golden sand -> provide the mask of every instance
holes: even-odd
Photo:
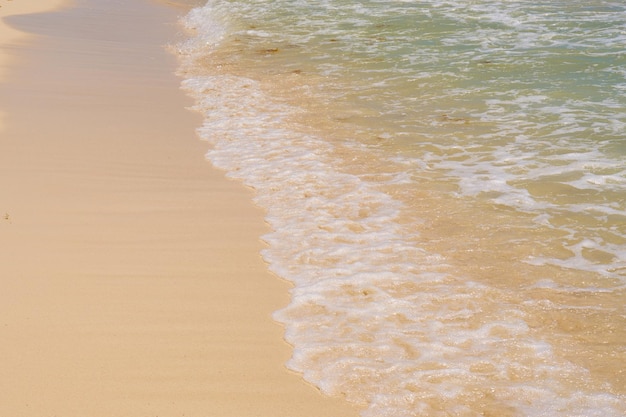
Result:
[[[214,169],[204,159],[205,145],[194,136],[201,117],[185,109],[192,104],[180,89],[175,75],[176,59],[163,48],[181,29],[174,23],[189,2],[161,2],[97,0],[59,1],[0,0],[0,108],[4,110],[0,132],[0,349],[0,416],[67,417],[229,416],[352,417],[358,413],[340,399],[328,399],[282,366],[292,351],[282,339],[282,328],[271,320],[271,312],[288,303],[288,286],[269,273],[259,256],[260,236],[267,231],[262,212],[251,204],[251,192]]]

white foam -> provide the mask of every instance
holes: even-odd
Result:
[[[274,315],[287,327],[286,339],[294,345],[294,355],[288,365],[326,392],[333,394],[345,389],[352,401],[366,400],[372,405],[364,415],[400,415],[408,403],[415,409],[431,410],[429,401],[438,398],[442,401],[463,397],[470,391],[494,383],[488,375],[480,375],[470,369],[493,369],[505,376],[511,366],[531,375],[576,375],[581,372],[570,364],[558,362],[546,343],[532,339],[521,309],[501,310],[501,317],[490,317],[475,329],[466,324],[481,317],[475,306],[485,302],[485,292],[494,290],[475,283],[463,283],[428,270],[441,268],[442,257],[435,257],[407,243],[394,219],[398,211],[398,203],[359,178],[337,171],[333,164],[333,147],[313,137],[299,137],[282,127],[282,121],[289,109],[270,103],[254,80],[218,76],[189,79],[184,84],[197,98],[206,120],[199,132],[215,146],[208,155],[218,166],[228,169],[230,175],[242,179],[257,190],[256,201],[268,210],[268,220],[274,231],[263,238],[271,245],[262,253],[274,271],[296,283],[290,306]],[[557,410],[548,403],[559,382],[532,378],[524,387],[499,385],[495,397],[534,415]],[[419,390],[399,394],[395,391],[408,382]],[[406,285],[415,286],[413,291],[392,295],[392,290]],[[520,389],[532,391],[532,396],[517,396]],[[356,390],[346,387],[356,378],[359,382]],[[419,356],[409,359],[401,360],[412,351]],[[395,344],[395,338],[403,340],[407,347]],[[434,362],[441,370],[427,370]],[[560,405],[571,410],[570,402],[565,401]]]
[[[177,47],[179,54],[184,55],[190,58],[199,55],[206,53],[210,48],[220,43],[224,38],[227,32],[228,22],[227,24],[228,17],[227,13],[220,13],[216,3],[210,0],[205,6],[192,9],[185,17],[183,22],[185,26],[193,35],[184,42],[179,43]]]
[[[273,315],[286,326],[286,338],[295,348],[288,366],[327,393],[340,394],[367,407],[363,416],[478,415],[481,407],[500,406],[526,416],[624,415],[623,397],[596,392],[586,370],[559,357],[530,324],[527,308],[508,292],[469,279],[449,263],[444,254],[430,252],[416,244],[416,221],[407,225],[398,220],[405,207],[384,190],[386,186],[411,186],[424,170],[458,179],[458,195],[476,197],[494,191],[493,201],[535,215],[536,226],[551,228],[555,210],[589,211],[590,204],[558,205],[555,201],[532,194],[519,180],[565,175],[567,185],[591,188],[608,184],[619,190],[623,183],[622,171],[612,169],[612,160],[599,151],[582,150],[587,144],[572,146],[566,135],[577,131],[577,113],[554,105],[547,95],[522,90],[488,101],[485,112],[471,114],[482,122],[497,125],[497,129],[479,137],[489,143],[467,143],[454,138],[463,124],[446,137],[430,136],[441,140],[415,158],[393,154],[392,162],[401,163],[405,171],[384,170],[375,176],[347,172],[334,144],[295,124],[293,116],[303,110],[273,99],[258,80],[231,75],[190,76],[182,85],[196,100],[196,109],[205,116],[198,134],[212,145],[207,157],[219,167],[256,190],[255,202],[265,209],[272,231],[262,238],[269,244],[262,254],[272,271],[294,283],[291,304]],[[180,49],[190,61],[203,56],[233,31],[257,38],[272,39],[271,26],[255,29],[229,20],[254,14],[256,3],[212,1],[188,18],[198,36]],[[623,257],[621,245],[610,246],[595,235],[581,237],[578,228],[565,226],[574,259],[563,260],[563,265],[610,274],[606,266],[586,262],[585,250],[609,250]],[[331,1],[311,5],[315,13],[302,13],[303,25],[290,41],[307,42],[319,35],[328,36],[324,8],[340,7]],[[339,55],[336,62],[329,59],[336,51],[331,48],[319,52],[318,74],[341,76],[353,54]],[[489,6],[487,19],[527,31],[534,23],[514,17],[514,5],[501,10]],[[538,109],[566,125],[557,136],[536,146],[536,133],[554,120],[527,120]],[[341,12],[359,14],[345,21],[349,27],[368,28],[369,2]],[[437,14],[441,9],[464,21],[464,3],[435,1],[426,13]],[[308,2],[263,3],[263,14],[274,7],[295,14]],[[624,207],[608,204],[592,215],[619,215]],[[357,42],[364,33],[342,30],[336,38]],[[553,35],[525,36],[526,44],[553,41]],[[535,284],[537,289],[553,290],[558,284],[546,279]],[[358,52],[370,56],[380,50],[374,41]],[[390,79],[367,78],[367,84],[383,86],[392,84]],[[459,80],[458,72],[447,69],[441,79]],[[555,260],[536,256],[527,261],[537,265]],[[426,86],[435,67],[420,73]],[[368,152],[367,147],[344,147],[347,151]],[[398,7],[414,8],[414,2],[394,3]],[[449,122],[435,121],[432,128],[448,127]],[[333,47],[345,54],[349,45]],[[408,64],[420,62],[417,56],[411,55]],[[574,180],[564,174],[581,172]],[[402,106],[402,99],[395,97],[394,106]],[[316,27],[308,34],[306,22]],[[371,16],[390,17],[382,11]],[[510,134],[515,140],[501,143]],[[379,137],[390,141],[394,134]],[[366,71],[373,78],[377,69]],[[408,103],[421,104],[407,96]]]

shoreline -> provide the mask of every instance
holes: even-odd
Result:
[[[0,126],[4,150],[0,156],[0,284],[1,389],[0,415],[23,416],[259,416],[357,416],[355,408],[340,399],[329,399],[283,366],[292,350],[283,339],[283,329],[270,318],[272,312],[288,303],[288,284],[269,273],[259,254],[262,244],[259,237],[267,231],[261,210],[252,204],[251,191],[213,168],[205,159],[206,145],[194,134],[202,117],[186,109],[194,103],[179,88],[180,80],[175,76],[176,58],[164,49],[182,29],[175,24],[186,3],[140,0],[123,5],[110,1],[84,0],[68,1],[48,0],[33,7],[20,0],[2,0],[0,34],[12,33],[2,41],[0,67],[0,102],[4,111]]]

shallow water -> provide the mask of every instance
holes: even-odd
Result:
[[[291,304],[275,314],[295,352],[288,365],[328,394],[341,395],[364,407],[364,416],[546,416],[620,416],[626,414],[626,290],[626,54],[626,6],[618,2],[448,1],[210,1],[184,18],[192,38],[178,46],[184,85],[206,117],[198,133],[212,145],[207,158],[257,191],[256,203],[265,209],[273,232],[263,238],[269,244],[263,255],[274,273],[295,283]]]

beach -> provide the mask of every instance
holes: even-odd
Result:
[[[356,417],[357,410],[339,398],[329,398],[284,367],[292,349],[283,339],[283,328],[272,320],[272,312],[289,304],[289,285],[270,273],[258,253],[264,246],[259,237],[268,232],[263,211],[252,204],[253,192],[212,167],[204,158],[208,146],[195,135],[202,118],[188,109],[193,103],[179,87],[176,57],[165,49],[182,35],[176,20],[194,3],[104,0],[46,1],[0,0],[0,144],[0,393],[0,416],[107,416],[229,416]]]
[[[385,0],[304,2],[297,0],[42,0],[0,0],[0,416],[193,416],[376,417],[503,416],[623,417],[626,413],[626,163],[625,4],[611,0],[585,5],[559,1],[493,0]]]

